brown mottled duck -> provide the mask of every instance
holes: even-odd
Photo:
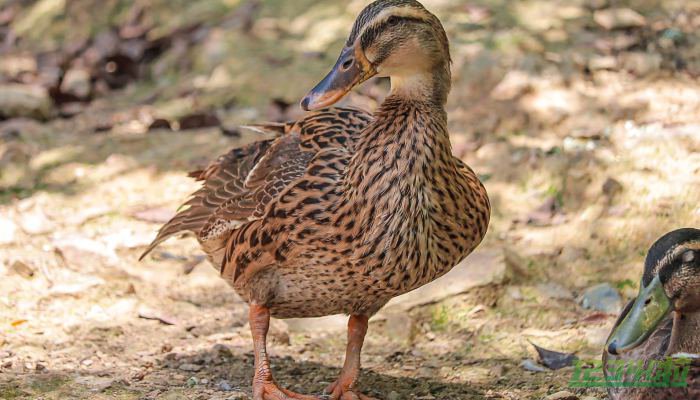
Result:
[[[210,260],[221,269],[222,275],[250,305],[250,325],[254,342],[255,368],[253,392],[254,400],[311,399],[280,388],[273,379],[266,349],[269,318],[314,317],[343,313],[349,315],[346,359],[339,379],[326,389],[331,399],[369,399],[356,390],[360,366],[360,353],[370,318],[392,298],[417,288],[442,276],[474,250],[486,233],[491,210],[485,189],[473,171],[451,153],[445,105],[450,87],[450,56],[447,36],[438,18],[414,0],[378,0],[366,7],[358,18],[334,68],[302,101],[302,108],[313,111],[299,121],[261,127],[280,134],[274,139],[261,141],[231,151],[203,170],[192,174],[204,184],[184,205],[188,206],[163,227],[147,252],[174,234],[184,231],[193,231]],[[355,86],[376,75],[390,77],[392,91],[374,114],[350,108],[329,108]]]
[[[635,378],[633,373],[618,374],[619,369],[613,365],[613,361],[642,361],[648,368],[650,360],[661,360],[670,357],[689,357],[691,364],[686,381],[688,387],[623,387],[609,388],[609,394],[612,400],[665,400],[700,399],[700,349],[700,230],[687,228],[677,230],[664,235],[651,247],[646,258],[644,272],[638,297],[629,303],[620,316],[608,340],[603,357],[603,363],[606,379],[617,382],[624,381],[629,383]]]

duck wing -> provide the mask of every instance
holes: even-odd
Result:
[[[142,255],[141,260],[160,244],[173,236],[186,231],[194,233],[212,262],[219,264],[223,258],[223,250],[230,235],[236,229],[250,221],[262,218],[268,205],[288,186],[303,175],[311,161],[319,151],[335,148],[352,150],[358,133],[372,120],[371,114],[355,108],[331,108],[308,114],[302,119],[282,124],[265,124],[248,126],[258,131],[277,134],[276,138],[255,142],[243,147],[234,149],[220,157],[203,170],[195,171],[188,175],[202,182],[202,187],[191,196],[176,215],[160,229],[155,239]]]

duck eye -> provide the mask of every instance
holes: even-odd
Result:
[[[682,259],[684,263],[690,263],[694,261],[695,259],[695,252],[691,250],[689,251],[687,251],[683,254]]]
[[[352,59],[350,59],[346,61],[342,64],[342,68],[343,70],[347,70],[353,65],[354,61],[354,59],[350,58]]]
[[[648,298],[646,299],[644,304],[647,305],[649,305],[651,302],[651,298]]]
[[[398,24],[400,22],[400,18],[396,16],[391,16],[388,20],[387,22],[390,26],[394,26]]]

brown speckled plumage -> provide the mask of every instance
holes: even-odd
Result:
[[[251,304],[251,327],[256,348],[255,400],[308,398],[279,389],[272,379],[264,345],[268,318],[314,317],[342,313],[351,315],[346,362],[339,380],[328,388],[332,399],[368,398],[353,391],[359,370],[359,354],[369,318],[391,299],[439,278],[474,250],[486,233],[491,213],[487,193],[473,170],[452,155],[444,106],[450,88],[449,45],[439,20],[415,0],[380,0],[368,6],[358,18],[347,45],[334,69],[303,101],[304,108],[320,108],[331,104],[371,75],[382,74],[392,77],[392,91],[374,115],[350,108],[325,108],[292,123],[255,127],[260,130],[274,132],[279,137],[235,149],[195,175],[204,185],[186,204],[186,208],[162,228],[150,249],[180,231],[193,231],[209,257],[240,296]]]

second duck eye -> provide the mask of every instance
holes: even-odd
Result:
[[[400,18],[396,16],[391,16],[387,21],[387,22],[389,26],[393,26],[397,25],[400,21]]]
[[[342,69],[344,70],[348,70],[354,63],[354,59],[352,58],[350,59],[349,59],[342,64]]]

